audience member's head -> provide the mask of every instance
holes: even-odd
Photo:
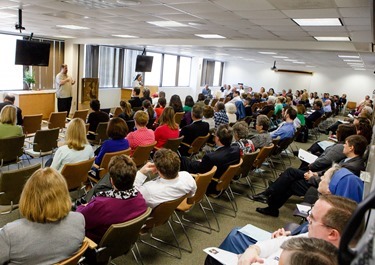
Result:
[[[134,118],[135,124],[141,127],[145,127],[148,123],[149,119],[149,115],[145,112],[141,110],[140,110],[135,113]]]
[[[340,142],[344,142],[345,140],[348,136],[356,134],[356,129],[354,125],[352,124],[340,124],[336,132],[337,141]]]
[[[323,106],[323,104],[321,100],[316,100],[314,103],[314,109],[317,109],[318,110],[322,108]]]
[[[132,188],[135,178],[137,172],[137,168],[132,158],[126,155],[119,155],[111,158],[108,166],[110,178],[113,185],[115,189],[122,191],[128,190]]]
[[[138,87],[134,87],[133,90],[133,96],[139,96],[140,94],[140,88]]]
[[[24,187],[20,198],[19,205],[20,214],[25,218],[31,222],[44,223],[55,222],[61,220],[66,217],[71,209],[72,205],[71,199],[68,190],[67,184],[63,176],[53,168],[47,167],[38,170],[28,179]]]
[[[215,106],[215,111],[218,111],[216,112],[220,111],[225,110],[225,104],[222,102],[217,102]]]
[[[333,176],[341,167],[337,164],[333,164],[331,168],[330,168],[324,172],[323,176],[321,176],[321,180],[317,189],[320,194],[331,194],[330,190],[329,189],[329,183],[330,183]]]
[[[288,116],[289,116],[290,119],[293,120],[295,119],[297,115],[297,111],[292,107],[288,107],[285,111],[285,115]]]
[[[171,106],[174,110],[175,112],[182,111],[183,107],[182,109],[182,103],[180,98],[179,95],[175,94],[176,95],[172,95],[172,97],[170,99],[169,106]]]
[[[185,104],[185,106],[191,107],[195,106],[193,105],[195,104],[192,96],[188,95],[189,96],[186,96],[184,104]]]
[[[305,106],[303,104],[299,104],[296,106],[297,110],[297,114],[304,114],[306,110]]]
[[[229,103],[225,104],[226,112],[230,114],[235,114],[237,110],[236,106],[235,105],[235,104],[228,102]]]
[[[17,121],[17,110],[15,106],[11,105],[7,105],[3,107],[0,114],[0,123],[5,124],[16,125]]]
[[[3,97],[3,101],[5,102],[9,102],[13,104],[14,104],[15,100],[15,96],[12,94],[8,93],[4,93]]]
[[[214,115],[214,110],[211,106],[205,105],[204,109],[203,110],[203,116],[206,118],[212,118]]]
[[[111,139],[116,140],[124,139],[126,136],[129,130],[127,125],[125,121],[122,119],[118,117],[113,117],[109,122],[107,128],[107,134]]]
[[[178,155],[174,152],[171,150],[163,148],[155,152],[153,159],[155,166],[159,173],[160,174],[166,179],[173,179],[177,177],[180,169],[180,159]]]
[[[227,124],[222,124],[217,128],[216,135],[216,139],[218,139],[221,144],[225,146],[230,146],[233,136],[233,131],[231,127]]]
[[[70,149],[79,150],[83,150],[85,145],[89,143],[88,142],[86,136],[86,128],[85,124],[83,120],[79,118],[75,118],[70,121],[65,134],[65,143],[69,148]]]
[[[205,101],[205,95],[204,97],[203,93],[199,93],[198,96],[197,102],[198,101]]]
[[[356,129],[357,133],[357,135],[361,135],[365,137],[368,143],[372,142],[371,141],[372,135],[373,132],[372,127],[368,121],[368,118],[366,122],[359,122],[355,124]]]
[[[261,114],[262,115],[258,115],[256,121],[256,130],[259,131],[268,131],[270,122],[269,118],[265,115]]]
[[[191,113],[192,118],[196,120],[202,119],[203,115],[203,110],[202,106],[198,105],[194,105],[192,108]]]
[[[178,129],[178,124],[176,124],[175,119],[174,117],[175,113],[174,109],[170,106],[168,107],[166,107],[159,118],[159,123],[160,125],[164,125],[164,124],[168,126],[169,128],[174,129]]]
[[[126,115],[131,116],[132,110],[131,105],[128,101],[124,100],[123,100],[121,101],[120,102],[120,106],[122,109],[122,110]]]
[[[91,109],[94,111],[99,111],[100,109],[100,101],[96,99],[92,99],[94,100],[91,100],[90,105]]]
[[[161,98],[165,98],[166,96],[165,92],[163,91],[159,91],[159,97]]]
[[[338,251],[337,247],[326,241],[322,239],[315,238],[297,237],[299,238],[292,238],[284,242],[281,246],[283,250],[280,256],[279,265],[302,265],[300,264],[309,265],[338,265]]]
[[[166,99],[161,97],[159,97],[158,100],[158,105],[163,108],[166,106]]]
[[[237,141],[241,139],[245,139],[248,137],[249,131],[248,124],[244,121],[238,121],[240,122],[236,122],[232,127],[234,136]]]
[[[366,150],[368,143],[365,137],[361,135],[352,135],[350,136],[349,136],[345,139],[344,152],[353,152],[355,155],[362,156]],[[347,148],[350,150],[345,150]]]
[[[150,98],[150,90],[146,87],[145,87],[142,92],[143,93],[143,97],[146,98]]]

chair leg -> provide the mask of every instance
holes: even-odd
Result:
[[[178,222],[181,226],[181,228],[182,228],[185,235],[188,241],[189,245],[189,249],[187,249],[181,248],[181,249],[186,251],[190,253],[192,253],[192,245],[190,239],[187,234],[186,230],[183,223],[182,224],[181,220],[175,211],[174,210],[174,214],[178,220]]]
[[[213,229],[212,228],[210,222],[209,222],[207,214],[202,204],[200,202],[199,204],[200,208],[204,214],[206,220],[207,226],[205,225],[194,221],[186,218],[185,212],[182,212],[181,217],[182,223],[183,221],[184,226],[200,231],[209,234],[211,234]],[[199,227],[206,228],[204,229],[200,229]],[[178,221],[175,221],[173,222],[178,223]]]
[[[208,197],[206,196],[208,195],[204,195],[205,198],[209,206],[209,208],[204,208],[210,210],[212,212],[215,219],[217,225],[217,229],[212,228],[212,230],[217,231],[215,232],[220,232],[220,227],[216,214],[210,201]],[[203,205],[202,206],[204,209]]]
[[[142,265],[144,264],[142,258],[140,251],[137,244],[136,242],[131,250],[134,258],[137,264],[139,264],[139,261]],[[134,248],[136,249],[137,253],[135,253]]]

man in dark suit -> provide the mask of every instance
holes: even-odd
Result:
[[[313,126],[314,122],[318,119],[324,114],[323,105],[321,101],[317,101],[315,102],[314,103],[313,108],[315,111],[311,114],[305,118],[306,124],[306,125],[310,130]]]
[[[307,191],[310,187],[318,187],[320,179],[324,172],[314,172],[310,171],[306,172],[298,169],[289,168],[284,172],[283,172],[275,182],[263,192],[253,196],[249,196],[251,199],[269,204],[267,208],[257,208],[256,211],[266,215],[277,217],[279,213],[279,208],[283,206],[286,201],[287,201],[291,195],[304,196]],[[362,156],[366,149],[368,143],[365,137],[358,135],[352,135],[347,137],[345,141],[343,152],[346,158],[339,162],[339,166],[346,168],[356,175],[359,176],[361,170],[365,170],[365,162]]]
[[[139,96],[140,96],[140,88],[138,87],[134,87],[132,92],[132,96],[130,100],[129,99],[129,104],[130,102],[132,108],[135,108],[142,107],[142,102]]]
[[[0,103],[0,113],[2,109],[2,108],[7,105],[14,105],[15,100],[15,96],[12,94],[4,93],[4,96],[3,101],[4,102]],[[19,107],[15,107],[17,108],[17,125],[21,125],[23,124],[22,111]]]
[[[191,117],[193,122],[190,124],[182,128],[180,132],[180,136],[184,136],[183,141],[186,145],[182,144],[181,145],[179,149],[180,154],[183,156],[189,156],[188,152],[189,148],[187,145],[190,145],[191,145],[196,138],[202,136],[206,136],[209,132],[209,124],[206,122],[202,121],[203,113],[203,109],[201,105],[194,105],[191,111]]]
[[[193,161],[186,157],[181,157],[181,171],[187,171],[190,173],[203,173],[207,172],[211,170],[213,166],[217,166],[217,170],[213,178],[221,179],[220,178],[230,165],[238,164],[240,160],[240,150],[238,146],[231,146],[233,135],[233,130],[226,124],[222,124],[217,128],[215,139],[216,147],[215,151],[208,153],[202,157],[202,161]],[[218,192],[215,189],[217,182],[211,181],[207,190],[206,194],[214,194]]]

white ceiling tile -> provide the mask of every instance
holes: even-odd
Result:
[[[351,36],[352,41],[357,42],[372,42],[371,34],[370,36],[367,31],[355,31],[350,33],[350,38]]]
[[[277,19],[288,18],[283,13],[277,10],[262,10],[258,11],[235,11],[233,12],[241,17],[255,19],[261,19],[268,18]]]
[[[346,32],[346,28],[342,26],[340,27],[327,26],[325,27],[323,26],[319,27],[313,26],[315,27],[300,27],[304,30],[308,32]]]
[[[238,0],[234,1],[222,0],[213,0],[214,3],[227,9],[236,11],[255,10],[266,10],[275,9],[275,7],[266,1],[262,0]]]
[[[306,37],[310,37],[309,34],[303,31],[298,32],[296,31],[278,31],[270,30],[272,33],[278,36],[286,37],[288,36],[292,37],[293,36]]]
[[[368,7],[369,3],[369,1],[367,0],[354,0],[356,1],[350,0],[335,0],[335,4],[336,3],[338,7]]]
[[[333,0],[306,0],[302,1],[290,0],[268,0],[268,3],[269,2],[279,9],[313,9],[334,8],[335,4]]]
[[[147,5],[145,6],[140,6],[130,7],[127,9],[132,10],[133,10],[140,13],[153,14],[163,15],[166,14],[181,14],[181,12],[166,5]]]
[[[344,25],[359,26],[371,26],[371,20],[367,18],[343,18]]]
[[[212,3],[206,2],[208,3],[182,4],[173,4],[171,5],[172,7],[185,12],[198,14],[212,12],[220,12],[226,10]]]
[[[263,28],[272,31],[292,32],[304,32],[301,27],[300,27],[296,25],[285,26],[273,25],[265,25],[261,27]]]
[[[359,8],[339,8],[339,12],[341,13],[342,17],[347,17],[351,18],[354,17],[365,18],[365,17],[370,19],[371,15],[370,9],[366,7],[363,7]]]
[[[349,34],[345,31],[313,31],[309,31],[308,34],[312,35],[310,36],[321,37],[349,37]]]
[[[250,18],[249,20],[255,24],[258,25],[262,26],[273,25],[278,26],[276,25],[287,26],[293,26],[296,24],[290,19],[254,19]]]
[[[283,10],[282,12],[286,15],[291,18],[335,18],[340,16],[336,9],[306,9],[302,10]]]

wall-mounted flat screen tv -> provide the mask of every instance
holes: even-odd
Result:
[[[18,65],[47,66],[49,65],[50,47],[50,43],[46,42],[31,41],[23,40],[17,40],[16,47],[15,60],[15,64]]]
[[[152,70],[153,56],[138,55],[137,58],[136,63],[136,67],[135,71],[138,72],[151,72]]]

